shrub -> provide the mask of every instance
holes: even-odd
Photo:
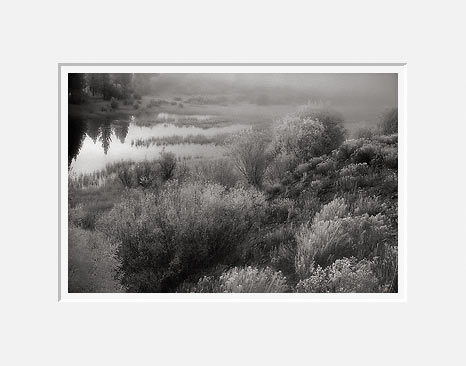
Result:
[[[122,261],[123,281],[130,291],[143,292],[164,292],[173,290],[186,279],[194,277],[202,271],[218,264],[232,265],[243,253],[242,244],[247,236],[261,222],[265,204],[265,197],[255,189],[233,188],[228,191],[220,185],[196,183],[179,185],[175,182],[169,182],[156,194],[141,192],[128,192],[120,203],[100,220],[99,228],[109,236],[114,243],[120,243],[118,253]]]
[[[117,176],[120,181],[124,187],[129,188],[131,188],[135,186],[134,177],[132,173],[131,168],[126,165],[122,167],[117,171]]]
[[[382,288],[383,292],[398,292],[398,248],[396,245],[392,245],[388,243],[383,244],[378,246],[376,252],[372,265],[372,270],[376,276]]]
[[[360,215],[367,214],[371,216],[374,216],[380,213],[384,210],[384,205],[380,201],[378,197],[366,196],[362,194],[359,194],[355,201],[352,204],[352,210],[355,215]]]
[[[174,176],[176,170],[177,162],[175,154],[170,152],[162,152],[161,155],[160,159],[158,161],[160,168],[162,180],[166,181],[170,179]]]
[[[341,192],[356,192],[357,189],[360,181],[357,177],[348,175],[343,175],[341,176],[336,179],[335,184],[336,189],[340,191]]]
[[[158,163],[153,161],[152,162],[148,161],[143,161],[134,165],[132,172],[133,176],[132,181],[143,188],[154,188],[158,186],[161,175],[160,168]]]
[[[284,153],[280,153],[271,160],[269,165],[265,173],[265,180],[271,184],[281,183],[296,167],[297,163],[297,160],[294,155]]]
[[[317,267],[309,278],[300,281],[296,287],[296,292],[327,293],[370,293],[379,291],[379,287],[377,278],[371,269],[372,263],[367,260],[358,261],[354,258],[346,258],[335,261],[331,266],[324,269]]]
[[[352,158],[352,162],[357,164],[360,163],[373,164],[375,159],[376,159],[380,151],[378,146],[372,143],[367,143],[355,150],[351,157]]]
[[[217,279],[213,277],[204,277],[199,280],[197,285],[192,290],[192,292],[205,292],[228,293],[282,293],[288,290],[286,279],[280,271],[277,272],[268,267],[261,269],[249,266],[247,267],[235,267],[225,272]]]
[[[136,101],[133,105],[133,109],[135,109],[135,110],[139,109],[139,105]]]
[[[363,145],[364,141],[363,139],[359,139],[357,140],[346,140],[339,148],[337,154],[337,159],[342,162],[348,160],[351,156],[356,150],[357,149]]]
[[[382,148],[380,152],[381,156],[382,164],[386,167],[390,169],[398,169],[398,153],[397,146],[396,146],[390,145],[392,146],[387,146]]]
[[[303,164],[299,164],[293,172],[296,177],[300,177],[307,174],[309,172],[313,169],[311,164],[307,163],[301,163]]]
[[[328,110],[320,109],[305,108],[297,113],[284,118],[279,123],[275,129],[274,150],[289,154],[294,154],[299,162],[306,162],[313,157],[324,155],[329,153],[340,146],[344,139],[344,130],[342,126],[343,120],[337,113]]]
[[[68,246],[68,292],[123,292],[124,288],[120,284],[117,278],[117,273],[120,263],[116,256],[116,246],[109,241],[103,234],[79,228],[70,223],[69,229]]]
[[[343,198],[336,198],[329,203],[323,206],[321,210],[314,216],[314,222],[324,221],[328,221],[344,217],[348,215],[349,210],[348,206]]]
[[[398,132],[398,108],[391,108],[393,109],[389,109],[384,112],[379,123],[379,126],[382,134],[388,135],[393,134],[397,134]]]
[[[287,198],[279,198],[277,199],[269,200],[264,212],[265,218],[268,222],[283,222],[287,221],[296,214],[295,206],[295,202]]]
[[[270,264],[274,269],[282,271],[288,277],[295,278],[295,268],[294,264],[295,262],[296,248],[295,229],[291,223],[290,225],[282,226],[268,233],[264,236],[264,240],[269,258]]]
[[[319,174],[326,175],[336,170],[336,162],[331,159],[327,159],[316,165],[315,171]]]
[[[116,164],[115,167],[109,167],[109,172],[115,170],[119,181],[127,188],[134,188],[139,186],[145,188],[156,187],[160,184],[161,175],[158,161],[144,161],[136,163],[128,163]]]
[[[80,204],[73,208],[69,207],[69,222],[73,223],[76,226],[88,230],[94,230],[96,221],[97,221],[101,213],[107,210],[113,206],[107,202],[94,201],[94,202],[87,204],[85,208],[82,204]]]
[[[271,160],[271,155],[268,149],[269,141],[267,136],[264,132],[255,130],[244,130],[230,137],[227,141],[229,145],[229,153],[237,169],[244,177],[249,184],[260,188],[262,185],[265,173]]]
[[[369,168],[367,164],[368,163],[360,163],[356,164],[352,163],[347,165],[340,169],[339,174],[341,176],[356,176],[365,175],[369,173]]]
[[[383,135],[375,136],[373,139],[376,141],[381,142],[381,143],[390,145],[397,144],[398,142],[398,134],[394,133],[396,134],[387,135]]]
[[[110,105],[112,109],[116,109],[115,110],[119,108],[119,103],[118,101],[115,97],[111,97],[110,101]]]
[[[336,199],[324,207],[315,216],[311,224],[303,224],[296,234],[297,248],[295,263],[296,271],[299,277],[303,279],[309,276],[315,264],[325,266],[340,258],[354,256],[361,259],[370,256],[379,243],[383,242],[387,237],[387,228],[384,223],[385,219],[381,214],[370,217],[367,213],[359,216],[349,216],[347,204],[341,199]]]

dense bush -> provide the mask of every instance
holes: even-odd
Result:
[[[277,272],[268,267],[261,269],[249,266],[240,268],[236,267],[223,273],[219,278],[209,277],[204,277],[199,280],[196,286],[192,288],[191,292],[229,293],[280,293],[287,292],[288,288],[285,278],[280,271]]]
[[[368,143],[355,150],[351,156],[352,160],[353,163],[357,164],[364,163],[368,164],[372,164],[374,161],[378,156],[380,150],[378,145],[372,143]]]
[[[298,113],[286,117],[279,122],[275,129],[274,150],[277,154],[293,154],[297,158],[299,162],[305,162],[314,157],[326,154],[339,147],[344,140],[343,118],[334,111],[319,109],[305,108]]]
[[[335,155],[336,160],[341,164],[342,163],[367,164],[368,166],[379,167],[385,167],[391,169],[397,169],[398,165],[398,152],[397,135],[379,136],[375,136],[371,139],[346,140],[336,152]]]
[[[116,276],[120,263],[116,256],[116,246],[109,241],[107,237],[100,233],[86,230],[74,226],[71,222],[68,233],[68,292],[123,292],[124,288],[120,285]]]
[[[181,185],[174,182],[168,184],[156,195],[149,193],[129,192],[118,205],[102,218],[99,224],[100,229],[108,235],[114,243],[120,243],[118,253],[121,259],[123,272],[122,281],[131,291],[144,292],[172,291],[185,279],[195,276],[201,271],[218,264],[234,264],[243,253],[242,243],[250,231],[261,222],[265,204],[264,195],[254,189],[234,188],[228,191],[220,185],[196,183]]]
[[[356,140],[346,140],[339,148],[337,153],[337,157],[339,161],[343,162],[349,159],[354,152],[364,144],[364,139],[358,139]]]
[[[343,199],[337,199],[323,207],[321,211],[317,213],[311,223],[302,225],[296,234],[297,248],[295,261],[296,271],[299,277],[303,279],[310,275],[315,265],[327,266],[337,259],[354,256],[360,259],[371,256],[377,245],[387,239],[388,228],[385,224],[385,218],[380,214],[372,216],[366,213],[359,215],[350,215],[348,206]]]
[[[300,281],[296,287],[296,292],[321,293],[364,293],[379,292],[379,287],[377,278],[371,268],[373,264],[369,261],[365,260],[358,261],[354,258],[345,258],[336,261],[330,266],[324,269],[319,266],[312,271],[312,275],[308,278]]]

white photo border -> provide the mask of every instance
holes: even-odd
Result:
[[[222,63],[218,64],[210,63],[157,64],[119,63],[58,63],[58,140],[59,204],[58,211],[59,215],[58,266],[58,302],[65,302],[407,302],[407,296],[407,139],[407,63],[341,63],[335,64],[275,63],[271,64],[247,63]],[[68,208],[67,204],[68,194],[68,170],[67,166],[68,136],[68,73],[93,73],[258,73],[398,73],[398,122],[399,126],[398,165],[398,201],[398,293],[364,293],[344,294],[334,293],[330,294],[304,293],[253,294],[228,294],[216,293],[212,294],[176,293],[68,293]]]

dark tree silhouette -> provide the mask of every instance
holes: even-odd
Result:
[[[92,139],[94,143],[100,138],[101,130],[100,128],[102,124],[101,122],[93,121],[89,121],[88,125],[87,126],[87,135]]]
[[[116,136],[122,144],[123,142],[124,144],[129,128],[129,123],[127,122],[119,122],[118,124],[114,126],[114,131]]]
[[[72,161],[76,158],[80,151],[85,137],[87,128],[87,124],[83,120],[75,118],[70,118],[68,124],[68,169],[69,169]]]
[[[86,85],[85,74],[75,73],[68,73],[68,89],[69,103],[76,104],[80,104],[84,102],[84,89]]]
[[[101,133],[100,136],[100,140],[101,140],[105,155],[108,153],[109,147],[112,140],[111,141],[112,133],[112,127],[110,121],[106,121],[100,128]]]

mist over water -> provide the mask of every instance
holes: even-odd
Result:
[[[133,144],[134,140],[194,135],[213,136],[217,134],[230,134],[242,129],[260,126],[270,130],[274,122],[288,114],[296,112],[304,105],[334,109],[342,115],[345,121],[345,128],[350,132],[362,127],[373,126],[378,123],[380,114],[385,110],[397,106],[397,74],[365,73],[331,74],[327,73],[315,74],[292,73],[282,74],[261,73],[247,74],[221,74],[193,73],[189,74],[150,74],[138,75],[145,83],[146,93],[141,104],[141,110],[135,111],[136,117],[128,115],[115,118],[86,118],[82,116],[69,118],[69,165],[75,173],[87,173],[105,168],[107,164],[122,160],[138,161],[157,158],[162,150],[171,151],[181,157],[210,157],[223,155],[223,147],[204,144],[173,144],[166,146],[148,145],[144,146]],[[159,106],[150,107],[151,100]]]

